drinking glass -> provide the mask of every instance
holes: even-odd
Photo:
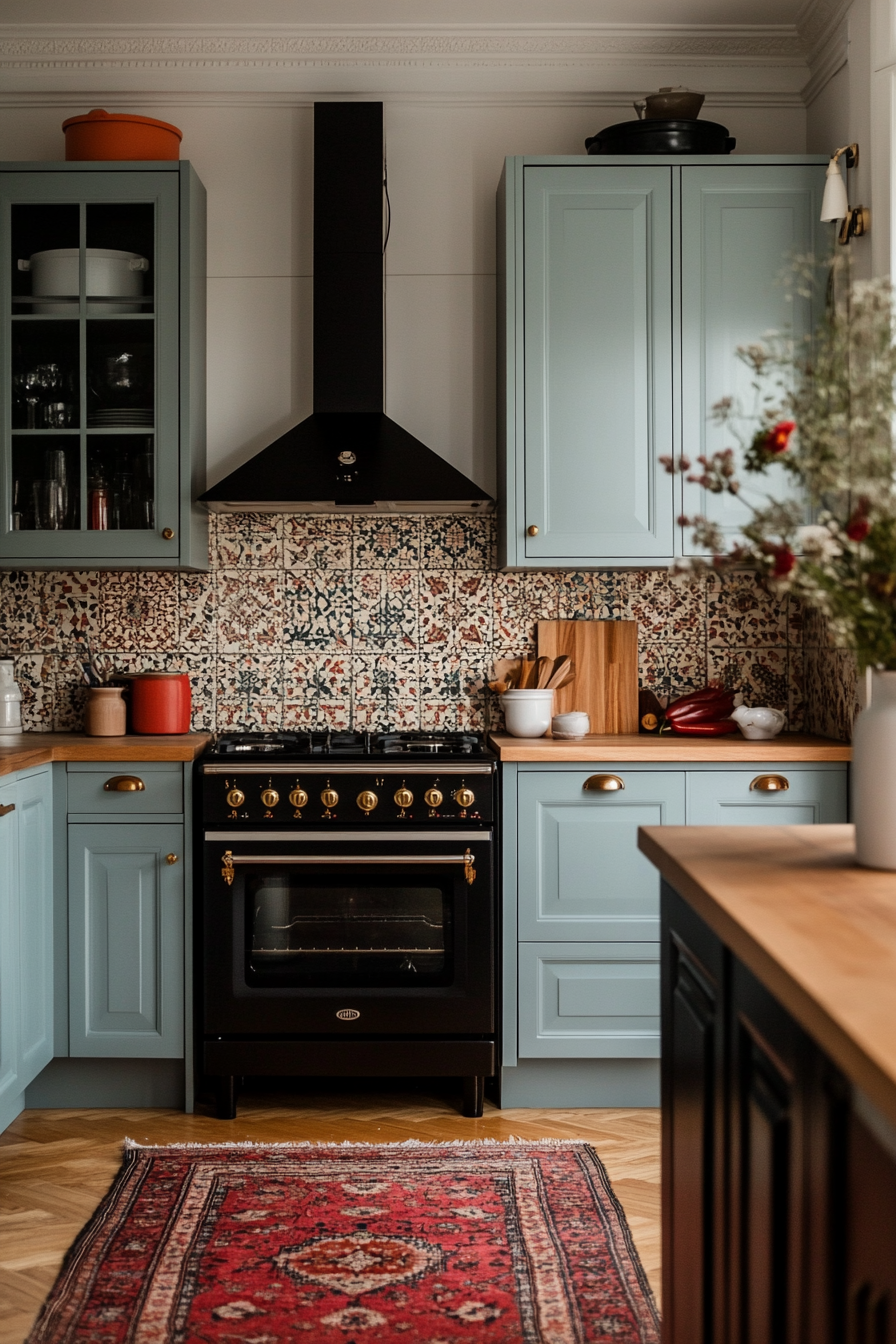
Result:
[[[46,480],[58,483],[60,489],[62,516],[61,526],[65,529],[69,524],[69,500],[70,496],[68,478],[68,468],[65,450],[59,449],[47,449],[44,454],[44,476]]]
[[[40,530],[61,530],[64,524],[63,490],[58,480],[52,479],[38,479],[33,484],[33,490],[35,517],[35,529]]]

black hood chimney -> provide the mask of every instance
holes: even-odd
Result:
[[[383,104],[369,102],[314,104],[314,196],[313,413],[200,497],[212,511],[327,512],[365,510],[376,512],[487,512],[493,505],[492,497],[384,414],[383,151]]]

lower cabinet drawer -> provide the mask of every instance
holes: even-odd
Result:
[[[148,814],[181,814],[183,810],[183,766],[176,762],[130,762],[96,763],[70,763],[67,776],[67,807],[69,814],[88,814],[100,817],[138,817]]]
[[[687,822],[693,825],[782,825],[843,823],[847,821],[847,776],[845,767],[839,770],[797,769],[780,766],[687,773]]]
[[[658,1058],[660,1053],[660,984],[659,943],[524,943],[519,945],[519,1056],[527,1058]]]

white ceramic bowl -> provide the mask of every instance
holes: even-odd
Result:
[[[514,736],[532,738],[544,736],[551,724],[554,694],[553,690],[517,690],[506,691],[500,698],[505,717],[507,731]]]
[[[551,723],[551,730],[554,738],[560,740],[581,740],[590,730],[590,719],[587,713],[576,711],[571,711],[566,713],[554,716]]]

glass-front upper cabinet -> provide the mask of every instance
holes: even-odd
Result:
[[[6,164],[0,172],[0,249],[4,258],[2,303],[3,457],[0,484],[0,567],[98,566],[206,567],[206,514],[192,505],[204,478],[205,192],[187,163],[164,163],[134,166],[75,163],[44,165]]]

